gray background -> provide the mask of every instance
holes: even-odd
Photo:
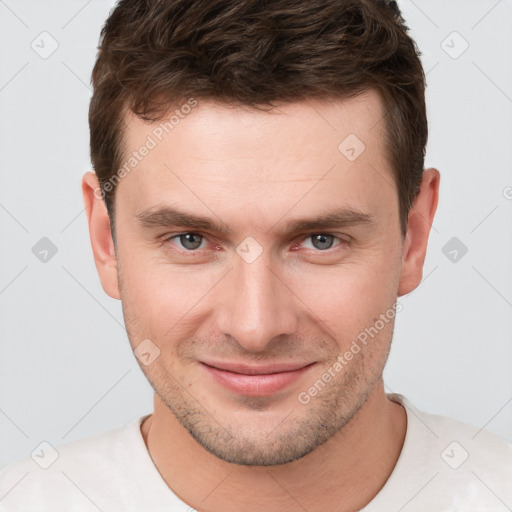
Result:
[[[89,169],[87,110],[91,93],[89,83],[99,32],[113,1],[48,1],[0,0],[0,170],[0,229],[2,234],[0,276],[0,466],[27,455],[44,439],[55,445],[117,426],[152,410],[152,393],[131,352],[123,324],[120,304],[103,293],[94,265],[80,189],[81,176]],[[512,31],[512,1],[401,0],[399,4],[420,50],[427,75],[430,133],[426,165],[437,167],[442,174],[440,203],[431,236],[422,285],[402,300],[403,311],[398,314],[393,345],[385,376],[388,391],[403,393],[420,409],[457,418],[512,440],[512,235]],[[40,261],[49,242],[39,240],[46,236],[58,251]]]

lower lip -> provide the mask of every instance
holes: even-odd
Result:
[[[314,366],[314,363],[297,370],[261,375],[246,375],[223,370],[207,365],[203,363],[202,365],[213,379],[224,387],[231,391],[242,395],[251,396],[269,396],[282,390],[294,383]]]

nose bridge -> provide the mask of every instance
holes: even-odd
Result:
[[[278,276],[280,274],[278,266],[272,262],[272,257],[263,251],[254,261],[247,260],[242,256],[234,255],[233,269],[229,274],[229,279],[224,282],[218,320],[218,327],[223,334],[232,336],[237,342],[247,350],[256,352],[264,351],[267,344],[277,336],[291,334],[297,329],[296,313],[293,309],[293,298],[291,293]]]

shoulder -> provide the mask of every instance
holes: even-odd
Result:
[[[47,442],[42,442],[30,455],[7,466],[0,471],[0,511],[37,510],[45,510],[46,501],[54,503],[58,495],[62,498],[58,501],[73,503],[71,510],[98,510],[93,498],[97,491],[116,478],[113,468],[119,468],[124,462],[121,456],[123,443],[135,438],[136,431],[144,417],[140,417],[125,425],[78,440],[54,446]]]
[[[429,440],[437,439],[436,444],[440,445],[450,439],[454,446],[446,445],[448,457],[453,452],[455,457],[459,454],[457,451],[460,445],[460,455],[464,455],[463,450],[475,460],[486,461],[492,456],[494,461],[501,460],[505,463],[505,469],[511,469],[512,457],[512,443],[501,437],[485,430],[465,423],[450,417],[426,412],[418,409],[403,395],[394,394],[393,397],[406,408],[410,422],[415,424],[417,430],[424,428],[424,436]],[[432,435],[427,435],[427,430]]]
[[[500,510],[503,503],[512,504],[512,443],[483,429],[465,423],[450,417],[425,412],[418,409],[404,395],[392,394],[387,397],[403,405],[407,412],[407,432],[399,459],[390,480],[390,486],[394,493],[400,483],[407,488],[404,495],[418,493],[414,499],[416,510],[421,511],[443,506],[451,510]]]

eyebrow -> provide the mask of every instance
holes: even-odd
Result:
[[[226,224],[215,221],[211,218],[188,213],[169,206],[165,206],[157,209],[148,209],[136,214],[137,218],[144,227],[165,227],[182,226],[190,229],[201,230],[226,234],[232,233],[232,230]],[[373,217],[366,213],[349,208],[340,208],[320,215],[312,218],[296,219],[290,221],[286,223],[284,232],[291,234],[295,234],[305,231],[320,230],[349,227],[361,224],[368,224],[373,222]]]

